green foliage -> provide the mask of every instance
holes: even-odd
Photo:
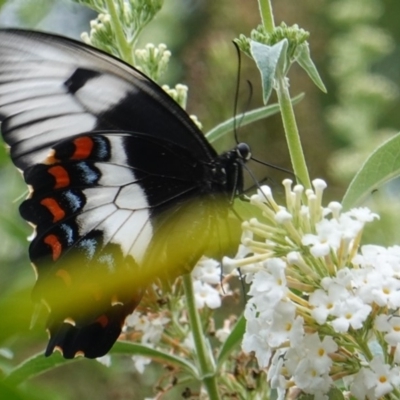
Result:
[[[251,52],[250,47],[251,41],[253,41],[270,46],[272,46],[280,42],[285,39],[288,41],[287,53],[289,58],[292,59],[295,57],[296,49],[299,45],[305,43],[309,36],[309,32],[305,31],[296,24],[290,27],[283,22],[282,22],[280,26],[274,29],[271,33],[267,32],[264,26],[260,25],[255,29],[252,30],[249,38],[242,34],[239,37],[236,41],[242,51],[246,53],[249,57]]]
[[[22,24],[33,27],[40,23],[46,16],[56,4],[56,0],[29,0],[24,2],[21,6],[18,11],[18,16]]]
[[[368,158],[352,180],[343,199],[343,207],[347,210],[351,208],[359,206],[365,199],[384,184],[395,178],[400,176],[400,134],[397,134],[377,148]]]
[[[363,157],[375,150],[356,174],[345,195],[343,205],[347,209],[363,202],[366,196],[386,182],[400,175],[399,153],[400,149],[400,135],[391,137],[392,132],[387,130],[376,138],[378,122],[388,107],[398,97],[398,90],[395,84],[386,78],[371,71],[371,66],[393,50],[393,41],[388,34],[374,25],[382,10],[380,1],[376,0],[332,1],[327,8],[330,18],[342,27],[330,45],[332,60],[330,73],[339,86],[338,93],[339,105],[331,108],[328,114],[328,121],[338,137],[348,144],[347,150],[341,154],[337,153],[332,162],[332,170],[339,178],[353,176]],[[286,96],[286,109],[282,97],[284,89],[277,84],[278,78],[285,78],[292,64],[297,62],[319,89],[325,92],[325,87],[311,58],[308,40],[310,34],[296,25],[289,27],[283,23],[270,33],[261,25],[252,31],[249,38],[241,34],[236,41],[244,52],[255,59],[262,76],[264,101],[268,100],[273,90],[278,89],[278,103],[244,113],[228,120],[209,130],[206,136],[212,142],[227,136],[234,126],[243,126],[282,111],[283,122],[288,131],[296,133],[296,120],[291,119],[291,105],[299,101],[299,96],[290,101],[290,96]],[[167,68],[170,52],[162,45],[149,45],[142,49],[135,49],[139,35],[161,8],[163,1],[159,0],[74,0],[93,9],[100,14],[91,24],[91,33],[82,36],[85,41],[114,55],[139,68],[153,79],[159,82]],[[0,398],[15,399],[36,399],[33,395],[15,387],[20,384],[30,382],[33,378],[62,366],[71,364],[82,365],[84,360],[67,361],[57,354],[47,359],[40,354],[27,359],[18,365],[10,361],[1,361],[1,372],[7,376],[0,388]],[[5,327],[0,334],[1,345],[18,348],[19,344],[14,342],[15,332],[26,332],[31,313],[30,300],[26,290],[28,277],[14,284],[22,289],[3,294],[0,303],[0,313]],[[26,247],[24,240],[27,234],[14,212],[6,209],[23,190],[16,183],[17,189],[3,188],[2,203],[8,205],[2,209],[0,235],[5,251],[0,252],[3,261],[17,270]],[[118,342],[109,354],[116,356],[144,356],[149,357],[185,374],[184,382],[205,379],[194,360],[132,342]],[[236,365],[237,359],[232,360],[231,356],[238,349],[245,327],[244,318],[240,318],[223,345],[217,348],[216,371],[207,371],[207,377]],[[31,0],[20,12],[21,19],[28,24],[37,23],[53,5],[54,1],[40,2],[44,7],[33,7],[39,2]],[[178,103],[186,107],[187,87],[177,85],[174,89],[165,88]],[[343,398],[341,390],[332,389],[328,398]],[[1,181],[9,181],[9,169],[2,169]],[[7,156],[3,150],[0,154],[0,165],[4,167]],[[377,144],[390,137],[387,141],[377,148]],[[292,160],[300,158],[292,152]],[[66,398],[67,394],[61,393],[59,398]],[[25,269],[28,260],[23,260]],[[0,7],[6,2],[0,0]],[[292,138],[288,137],[289,147]],[[239,394],[241,388],[235,387]]]
[[[275,114],[279,113],[280,109],[278,104],[272,104],[267,106],[244,113],[239,115],[234,118],[227,120],[213,128],[205,134],[208,140],[212,143],[224,137],[236,127],[243,127],[249,124],[257,121],[271,116]],[[292,99],[292,103],[296,104],[304,98],[304,94],[301,94]]]
[[[393,135],[396,131],[380,125],[388,109],[399,96],[399,88],[397,84],[381,74],[373,71],[375,65],[392,51],[394,47],[393,39],[389,35],[387,31],[377,26],[383,11],[383,3],[379,0],[355,1],[349,2],[341,0],[336,0],[327,6],[327,14],[341,30],[332,38],[328,46],[330,57],[329,71],[338,86],[337,92],[338,102],[327,110],[327,121],[337,138],[346,145],[331,156],[330,165],[335,178],[343,182],[348,182],[357,171],[358,167],[376,147]]]
[[[277,43],[272,46],[268,46],[255,41],[252,41],[250,45],[251,53],[261,74],[261,79],[262,83],[264,104],[267,104],[269,98],[273,90],[275,83],[277,73],[280,74],[285,70],[285,55],[288,45],[288,41],[285,39]]]
[[[86,43],[110,53],[135,66],[134,55],[134,48],[139,35],[142,31],[160,10],[163,4],[163,0],[131,0],[127,1],[121,0],[74,0],[78,3],[83,4],[95,10],[99,15],[97,20],[91,22],[91,30],[89,34],[84,34],[82,38]]]

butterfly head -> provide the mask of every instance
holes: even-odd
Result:
[[[241,160],[245,162],[251,159],[251,152],[250,148],[248,144],[241,142],[243,143],[238,143],[235,149],[236,153],[236,157]]]

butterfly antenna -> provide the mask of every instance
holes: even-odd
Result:
[[[270,163],[265,162],[253,157],[250,158],[250,159],[255,162],[268,167],[271,168],[287,173],[297,179],[296,175],[290,170]]]
[[[268,204],[269,202],[269,201],[266,196],[265,196],[260,184],[256,177],[252,171],[245,163],[241,162],[242,167],[247,171],[254,183],[254,186],[258,189],[260,189],[260,191],[265,199]],[[262,164],[264,164],[268,166],[272,166],[267,163],[259,162]],[[278,169],[280,169],[279,167]],[[283,168],[282,170],[284,170]]]

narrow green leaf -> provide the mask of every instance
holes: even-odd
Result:
[[[20,384],[33,377],[41,374],[58,366],[63,365],[67,363],[76,362],[84,358],[78,358],[71,360],[66,360],[58,353],[54,353],[51,357],[46,357],[41,353],[26,360],[12,370],[10,374],[4,379],[5,384],[9,386],[15,386]]]
[[[212,143],[234,129],[234,126],[238,127],[242,127],[247,125],[251,123],[276,114],[280,111],[279,105],[276,102],[275,104],[269,105],[238,115],[234,118],[231,118],[218,125],[206,133],[205,135],[210,143]],[[304,97],[304,93],[301,93],[292,99],[292,104],[296,104],[300,102]]]
[[[162,364],[167,364],[183,370],[187,373],[193,376],[195,379],[199,379],[199,376],[195,367],[195,366],[183,358],[172,355],[159,350],[148,347],[148,346],[137,343],[122,341],[117,341],[109,353],[111,354],[138,355],[150,358]]]
[[[309,44],[306,41],[297,47],[296,52],[296,59],[298,63],[305,71],[314,83],[319,89],[325,93],[327,93],[327,90],[317,70],[315,65],[312,60],[310,54]]]
[[[262,85],[263,89],[263,96],[264,104],[268,104],[267,103],[272,91],[277,71],[278,65],[284,70],[284,65],[279,65],[285,62],[286,54],[286,50],[288,45],[288,41],[284,39],[272,46],[269,46],[255,41],[251,41],[250,46],[251,53],[261,74]]]
[[[399,176],[400,176],[400,132],[376,149],[369,157],[353,179],[348,188],[342,202],[343,208],[347,210],[360,204],[366,197],[383,184]]]
[[[16,386],[29,379],[67,363],[76,362],[85,358],[80,357],[70,360],[64,359],[61,354],[56,352],[49,357],[45,357],[42,353],[34,356],[26,360],[12,370],[10,374],[4,379],[4,383],[10,387]],[[195,378],[198,379],[197,369],[189,362],[179,357],[139,344],[130,342],[118,341],[113,347],[109,354],[138,355],[148,357],[161,363],[170,365],[181,369]]]
[[[235,326],[228,337],[225,341],[219,353],[218,358],[218,366],[220,366],[231,353],[232,355],[232,350],[242,341],[246,326],[246,320],[242,315],[237,322]]]

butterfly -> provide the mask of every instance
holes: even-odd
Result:
[[[37,275],[37,280],[32,294],[34,301],[44,303],[49,311],[47,326],[50,338],[44,355],[49,356],[56,348],[67,358],[83,355],[88,358],[100,357],[108,352],[120,335],[125,319],[137,306],[147,286],[156,280],[171,279],[191,270],[202,255],[220,256],[235,239],[227,222],[233,199],[243,191],[243,165],[250,157],[249,147],[243,143],[219,156],[185,111],[161,88],[138,70],[110,55],[82,43],[59,36],[32,31],[0,29],[0,115],[2,136],[10,149],[11,160],[21,172],[30,190],[29,197],[20,205],[20,215],[34,227],[34,235],[29,248],[29,255]]]

